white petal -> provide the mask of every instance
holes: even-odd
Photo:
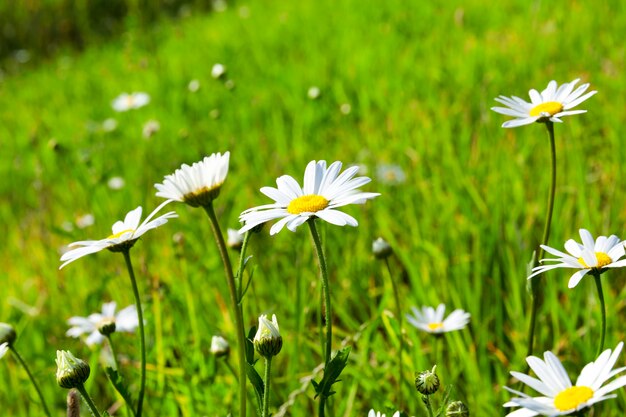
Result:
[[[588,269],[584,269],[579,271],[578,271],[571,276],[569,281],[568,284],[568,288],[573,288],[577,286],[580,281],[590,270]]]

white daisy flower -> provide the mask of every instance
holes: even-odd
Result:
[[[335,209],[350,204],[363,204],[369,199],[379,196],[379,193],[372,193],[360,192],[358,188],[370,182],[370,177],[354,177],[359,167],[350,167],[340,174],[342,163],[338,161],[334,162],[327,168],[326,161],[312,161],[307,165],[304,176],[304,187],[301,188],[297,181],[291,176],[283,175],[276,180],[277,188],[269,187],[264,187],[259,191],[275,201],[275,203],[257,207],[244,211],[239,218],[246,225],[238,232],[243,233],[261,224],[271,220],[280,219],[270,230],[271,236],[277,233],[285,226],[292,231],[312,217],[318,217],[332,224],[340,226],[357,226],[358,222],[352,217]]]
[[[128,213],[123,221],[117,221],[112,227],[112,235],[104,239],[96,240],[79,241],[70,244],[69,248],[78,247],[69,250],[62,255],[60,260],[64,262],[59,268],[60,269],[64,267],[68,264],[84,256],[98,252],[104,249],[108,249],[114,252],[130,249],[140,237],[148,231],[167,223],[168,219],[178,217],[175,212],[169,212],[152,220],[157,213],[164,205],[168,204],[172,200],[168,200],[160,205],[140,224],[142,212],[142,207],[140,206]]]
[[[529,279],[548,270],[559,268],[564,268],[579,269],[570,278],[568,285],[569,288],[574,288],[586,274],[590,273],[599,274],[606,272],[609,268],[626,267],[626,259],[618,260],[625,255],[625,250],[623,242],[616,236],[612,235],[608,237],[600,236],[594,241],[593,236],[585,229],[580,229],[579,232],[583,244],[578,243],[572,239],[568,240],[563,247],[570,253],[567,254],[545,245],[540,246],[547,252],[559,258],[543,259],[539,262],[549,261],[558,263],[555,264],[543,265],[533,268],[533,273],[527,278]]]
[[[510,97],[500,96],[494,100],[508,107],[491,107],[494,112],[517,118],[505,122],[501,127],[510,128],[530,124],[534,122],[561,122],[560,117],[583,113],[587,110],[570,110],[597,93],[597,91],[591,91],[584,94],[590,84],[583,84],[574,90],[575,85],[581,80],[576,79],[569,83],[565,83],[560,86],[553,80],[549,82],[547,88],[540,93],[534,89],[529,90],[530,103],[518,97],[514,96]]]
[[[211,75],[214,79],[218,79],[222,77],[226,74],[226,68],[223,64],[217,63],[215,64],[214,64],[211,70]]]
[[[129,306],[121,310],[116,313],[116,302],[103,303],[102,313],[96,313],[92,314],[87,317],[72,317],[68,320],[68,324],[72,326],[66,333],[67,336],[77,338],[85,334],[88,335],[85,341],[87,345],[101,344],[105,337],[99,330],[104,326],[115,324],[114,328],[115,332],[125,332],[132,333],[139,325],[139,321],[137,311],[135,305]]]
[[[386,417],[386,415],[380,412],[378,412],[373,409],[371,409],[368,414],[368,417]],[[391,416],[394,417],[400,417],[400,413],[401,412],[397,411]]]
[[[142,107],[146,105],[150,102],[150,97],[147,93],[139,92],[135,92],[130,94],[124,93],[115,98],[111,104],[114,110],[119,112],[123,112],[132,109],[136,109]]]
[[[612,392],[626,385],[626,376],[622,375],[605,385],[609,379],[626,370],[626,366],[612,370],[624,345],[621,341],[612,353],[611,348],[602,352],[595,362],[591,362],[584,367],[573,386],[571,381],[559,359],[549,351],[544,353],[544,360],[534,356],[527,357],[527,363],[539,379],[514,371],[510,373],[520,381],[539,392],[543,396],[533,397],[518,391],[505,387],[509,391],[519,396],[504,404],[504,407],[523,407],[507,414],[507,417],[559,416],[571,414],[604,400],[617,397]]]
[[[225,180],[228,173],[230,152],[226,151],[223,155],[219,153],[214,153],[200,161],[192,164],[191,166],[184,164],[172,174],[166,175],[162,184],[154,184],[157,191],[156,196],[165,198],[185,203],[193,207],[205,206],[211,203],[219,194],[220,189]]]
[[[434,334],[439,334],[462,329],[468,324],[470,318],[470,314],[460,309],[454,310],[448,317],[444,319],[446,306],[442,303],[437,306],[436,311],[433,307],[423,306],[421,310],[414,307],[410,307],[414,315],[408,314],[406,316],[408,322],[418,329]]]
[[[9,348],[8,345],[9,344],[5,342],[5,343],[0,344],[0,357],[1,359],[5,355]]]

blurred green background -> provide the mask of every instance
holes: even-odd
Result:
[[[403,307],[444,304],[472,313],[471,326],[439,340],[438,370],[444,384],[454,384],[453,397],[466,402],[474,416],[505,415],[502,404],[511,397],[501,387],[515,384],[508,371],[524,371],[529,298],[526,292],[526,266],[540,237],[549,182],[549,146],[544,126],[534,125],[507,131],[499,126],[508,118],[490,111],[498,94],[526,97],[529,88],[543,89],[552,78],[563,84],[579,77],[600,92],[579,107],[590,111],[556,126],[559,183],[550,245],[559,248],[583,226],[595,234],[624,236],[625,203],[623,127],[626,121],[624,66],[626,22],[623,1],[507,1],[487,7],[483,1],[405,1],[365,2],[353,0],[216,2],[172,0],[114,1],[25,0],[0,4],[0,199],[0,263],[0,321],[12,323],[20,334],[15,346],[29,362],[57,416],[63,415],[65,392],[55,383],[55,349],[68,349],[93,365],[88,388],[101,408],[115,406],[116,398],[98,364],[100,352],[65,336],[67,318],[99,311],[104,301],[116,300],[121,308],[134,302],[121,255],[105,252],[89,256],[58,272],[60,252],[71,241],[106,238],[113,223],[140,204],[147,213],[160,203],[152,186],[183,163],[192,163],[213,152],[231,151],[231,170],[216,205],[223,227],[237,228],[240,211],[269,201],[257,190],[285,173],[301,179],[307,162],[317,159],[363,165],[373,182],[364,189],[383,194],[365,205],[345,208],[361,222],[358,228],[323,227],[335,308],[336,347],[344,340],[354,349],[333,403],[336,416],[366,415],[369,409],[395,409],[394,387],[399,377],[404,383],[405,410],[411,415],[426,415],[413,384],[413,373],[433,367],[435,340],[406,324],[405,376],[396,375],[398,329],[389,277],[370,252],[372,239],[382,235],[394,246],[393,277],[400,284]],[[143,237],[132,252],[146,309],[149,350],[147,414],[171,416],[224,416],[236,409],[236,382],[227,368],[208,353],[212,334],[221,334],[234,344],[233,318],[229,310],[225,278],[205,215],[184,205],[171,206],[181,217]],[[276,313],[285,339],[283,352],[276,358],[271,409],[275,414],[320,362],[317,321],[319,282],[316,259],[306,229],[269,236],[266,229],[251,242],[255,276],[243,308],[247,325],[252,326],[260,313]],[[593,280],[585,280],[574,290],[567,290],[568,272],[554,271],[545,275],[545,302],[539,316],[537,354],[550,349],[562,359],[572,376],[595,357],[599,312]],[[18,362],[8,355],[0,366],[0,400],[5,416],[31,416],[40,413],[38,400]],[[617,270],[603,277],[609,314],[607,348],[624,339],[624,273]],[[117,346],[128,382],[137,384],[138,337],[120,334]],[[121,92],[144,91],[152,98],[146,107],[116,113],[110,104]],[[311,386],[295,395],[285,415],[310,416],[317,407]],[[626,406],[622,391],[617,399],[597,405],[594,415],[623,416]],[[406,178],[391,182],[383,170],[391,166],[402,171]],[[216,62],[226,66],[226,76],[216,80],[210,73]],[[151,120],[160,127],[151,134],[143,132]],[[319,98],[309,98],[310,87],[319,87]]]

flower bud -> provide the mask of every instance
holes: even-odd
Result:
[[[57,356],[56,360],[57,368],[56,376],[57,382],[61,387],[69,389],[73,388],[77,388],[83,385],[88,378],[90,373],[90,368],[87,363],[75,357],[68,351],[61,351],[57,350]]]
[[[227,231],[227,246],[231,248],[232,249],[239,250],[242,248],[243,242],[243,235],[241,235],[238,231],[234,229],[228,228]]]
[[[16,333],[14,328],[10,325],[6,323],[0,323],[0,344],[5,343],[9,344],[7,345],[12,345],[13,343],[16,339]]]
[[[115,317],[108,317],[101,320],[98,324],[98,331],[104,336],[108,336],[116,331],[116,324]]]
[[[421,394],[426,395],[431,395],[439,389],[440,383],[439,379],[435,372],[436,365],[429,371],[424,371],[416,374],[415,383],[416,388]]]
[[[454,401],[450,403],[447,407],[445,417],[469,417],[470,414],[468,409],[464,403],[460,401]]]
[[[217,357],[220,357],[228,355],[230,351],[230,347],[227,341],[223,337],[219,336],[212,336],[210,352]]]
[[[388,257],[392,254],[392,249],[388,242],[383,239],[384,238],[378,237],[372,244],[372,251],[374,255],[377,259],[384,259]]]
[[[279,332],[279,327],[277,321],[276,316],[272,314],[272,321],[268,320],[266,315],[261,315],[259,318],[259,326],[256,334],[253,340],[253,343],[258,353],[263,357],[268,358],[276,355],[282,350],[282,338]]]

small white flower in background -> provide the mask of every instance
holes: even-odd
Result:
[[[165,176],[163,183],[155,184],[157,191],[156,196],[173,200],[185,203],[193,207],[205,206],[211,203],[219,194],[220,189],[227,176],[229,167],[229,153],[228,151],[223,154],[218,153],[214,153],[201,161],[193,163],[191,166],[184,164],[172,174]]]
[[[114,324],[114,331],[132,333],[135,331],[139,324],[137,311],[134,305],[129,306],[121,310],[116,313],[116,302],[103,303],[102,313],[94,313],[86,317],[71,317],[67,322],[71,327],[66,333],[67,336],[77,338],[83,335],[88,335],[85,341],[86,344],[90,346],[97,344],[101,344],[105,337],[100,331],[101,327]]]
[[[543,265],[533,268],[533,273],[527,278],[529,279],[546,271],[558,268],[562,268],[579,269],[570,278],[568,285],[569,288],[574,288],[586,274],[590,273],[599,274],[605,272],[610,268],[626,267],[626,259],[618,260],[625,255],[624,243],[615,234],[608,237],[600,236],[594,241],[593,236],[585,229],[580,229],[579,233],[583,244],[578,243],[572,239],[568,240],[564,246],[569,254],[564,253],[548,246],[540,245],[547,252],[558,257],[555,259],[543,259],[539,262],[558,262],[555,264]]]
[[[19,49],[21,50],[17,50],[14,54],[14,57],[17,62],[21,64],[23,64],[29,61],[31,57],[31,55],[29,51],[24,49]]]
[[[227,246],[233,249],[237,249],[237,250],[241,248],[243,243],[243,235],[239,233],[239,231],[235,229],[228,228],[227,231]]]
[[[308,98],[312,100],[315,100],[319,98],[321,94],[321,92],[320,88],[316,86],[313,86],[308,89],[307,94]]]
[[[380,412],[378,412],[373,409],[371,409],[368,414],[368,417],[386,417],[386,415]],[[400,413],[401,412],[397,411],[391,416],[394,417],[400,417]]]
[[[95,221],[93,214],[86,214],[76,218],[76,224],[78,228],[82,229],[93,225]]]
[[[217,64],[214,64],[211,70],[211,76],[215,79],[219,79],[225,75],[226,71],[226,67],[219,63],[215,63]]]
[[[249,209],[240,214],[240,221],[246,225],[238,232],[243,233],[254,228],[258,225],[272,220],[281,219],[270,228],[270,236],[280,232],[285,226],[292,231],[312,217],[316,217],[338,226],[357,226],[358,222],[353,217],[335,209],[350,204],[363,204],[369,199],[379,196],[379,193],[372,193],[360,192],[358,188],[370,182],[370,177],[355,177],[358,167],[350,167],[340,174],[342,163],[338,161],[334,162],[327,168],[326,161],[317,161],[313,160],[306,166],[304,177],[304,187],[301,188],[297,181],[289,175],[283,175],[276,180],[277,188],[269,187],[263,187],[260,191],[276,202],[269,204]]]
[[[506,415],[510,417],[554,416],[566,415],[575,413],[594,404],[618,396],[610,393],[626,385],[626,376],[622,375],[605,385],[607,381],[625,370],[624,367],[613,369],[624,345],[621,341],[614,350],[608,349],[601,353],[597,359],[584,367],[577,378],[574,386],[560,360],[552,353],[548,351],[544,353],[544,360],[534,356],[527,357],[527,363],[537,376],[538,379],[522,373],[512,371],[510,374],[542,395],[538,397],[533,397],[516,390],[504,387],[508,391],[518,396],[505,403],[503,407],[522,407]]]
[[[116,120],[112,118],[107,118],[109,119],[105,119],[102,123],[102,130],[106,132],[110,132],[115,130],[117,128],[118,124]]]
[[[158,121],[154,120],[149,120],[149,121],[145,123],[142,130],[142,134],[145,139],[149,139],[150,138],[160,130],[160,124]]]
[[[0,344],[0,357],[1,359],[5,355],[9,348],[8,345],[9,344],[5,342],[5,343]]]
[[[215,12],[223,12],[227,10],[227,2],[224,0],[213,0],[212,3],[212,7]]]
[[[272,314],[272,321],[268,320],[266,315],[261,315],[259,318],[259,322],[258,329],[253,340],[254,347],[260,355],[267,358],[277,355],[281,351],[283,342],[280,334],[276,316]]]
[[[153,220],[152,219],[162,207],[170,202],[170,199],[159,206],[140,224],[142,212],[142,207],[140,206],[128,213],[123,221],[117,221],[112,227],[112,235],[104,239],[73,242],[68,247],[73,248],[62,255],[60,260],[64,262],[59,269],[80,258],[100,251],[104,249],[108,249],[114,252],[130,249],[139,238],[145,233],[166,223],[169,219],[178,217],[176,213],[170,212],[160,216]]]
[[[112,177],[108,180],[107,184],[109,188],[113,190],[117,190],[122,189],[125,185],[125,181],[122,177],[116,176],[117,177]]]
[[[131,109],[136,109],[142,107],[146,105],[150,102],[150,97],[147,93],[139,92],[135,92],[130,94],[123,93],[114,99],[112,103],[112,106],[115,111],[122,112],[127,111]]]
[[[345,103],[340,106],[340,112],[345,115],[349,114],[351,111],[351,105],[347,103]]]
[[[406,315],[408,322],[418,329],[434,334],[439,334],[462,329],[468,324],[470,318],[470,314],[460,309],[454,310],[448,317],[444,319],[446,306],[442,303],[437,306],[436,310],[432,307],[423,306],[420,310],[415,307],[411,307],[413,315],[409,314]]]
[[[547,88],[540,93],[534,89],[529,90],[529,95],[531,99],[530,103],[516,96],[508,97],[502,95],[494,99],[508,107],[492,107],[491,109],[496,112],[505,115],[515,117],[515,119],[505,122],[501,127],[510,128],[530,124],[536,122],[561,122],[560,117],[583,113],[587,110],[570,110],[597,93],[597,91],[591,91],[584,94],[590,84],[583,84],[574,90],[575,85],[581,80],[576,79],[569,83],[565,83],[560,86],[553,80],[549,82]]]
[[[385,184],[392,185],[403,184],[406,180],[406,176],[404,172],[400,166],[391,164],[380,164],[377,168],[377,179]]]
[[[188,85],[188,90],[191,92],[197,92],[200,88],[200,82],[196,79],[194,79],[190,81]]]
[[[211,342],[210,352],[217,357],[225,356],[229,353],[230,347],[227,341],[223,337],[213,335]]]

